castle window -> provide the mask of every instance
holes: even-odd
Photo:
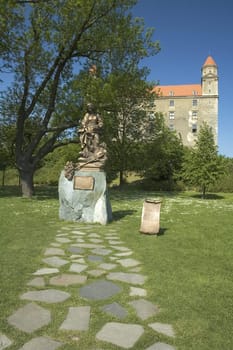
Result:
[[[174,91],[170,91],[169,94],[169,96],[174,96]]]
[[[192,133],[196,134],[197,132],[197,124],[193,124],[192,127]]]
[[[197,119],[197,111],[192,111],[192,117],[193,119]]]
[[[169,102],[169,106],[174,106],[174,100],[170,100]]]
[[[197,106],[198,102],[197,99],[193,99],[192,102],[192,106]]]
[[[175,118],[175,112],[174,111],[170,111],[169,114],[169,118],[170,120]]]
[[[174,126],[175,125],[171,124],[170,123],[169,128],[171,131],[174,131]]]

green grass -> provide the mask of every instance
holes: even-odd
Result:
[[[111,190],[110,195],[113,211],[114,221],[107,226],[93,225],[91,232],[103,234],[113,228],[117,230],[125,244],[134,251],[134,258],[143,262],[143,273],[148,276],[145,287],[149,293],[147,299],[160,306],[160,313],[155,318],[142,322],[146,332],[133,349],[142,350],[157,341],[166,342],[175,346],[177,350],[233,350],[233,281],[232,277],[233,265],[233,240],[232,236],[233,216],[233,194],[220,194],[203,200],[191,193],[155,193],[130,190],[126,188],[122,191],[115,189]],[[58,229],[63,226],[72,227],[75,223],[65,223],[58,220],[58,208],[57,189],[46,188],[37,190],[37,198],[30,200],[22,199],[17,194],[17,189],[8,188],[0,189],[0,215],[1,219],[0,234],[0,331],[15,341],[10,350],[16,350],[32,337],[9,326],[5,319],[24,303],[18,297],[29,288],[25,285],[31,278],[34,271],[41,267],[44,249],[53,241]],[[77,343],[71,338],[76,335],[71,333],[62,335],[57,329],[66,315],[68,306],[80,303],[77,297],[77,287],[63,288],[72,293],[72,297],[60,306],[54,305],[45,305],[53,312],[54,320],[49,326],[37,331],[36,335],[45,334],[68,343],[62,349],[69,350],[80,349],[89,350],[95,347],[110,350],[118,348],[107,344],[92,344],[95,334],[107,320],[100,310],[91,315],[91,328],[89,334],[77,334],[80,339]],[[162,198],[160,232],[159,236],[139,234],[143,200],[148,197]],[[158,334],[148,328],[147,324],[154,321],[172,324],[177,336],[173,339]],[[122,284],[125,291],[118,300],[123,305],[127,303],[128,287]],[[134,314],[130,313],[126,322],[139,323]],[[85,225],[76,224],[84,229]],[[113,320],[109,316],[108,321]]]

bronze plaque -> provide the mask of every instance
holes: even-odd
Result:
[[[93,190],[94,188],[94,178],[91,176],[74,176],[74,190]]]

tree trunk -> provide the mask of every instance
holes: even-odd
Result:
[[[125,184],[124,176],[124,172],[125,171],[121,170],[119,172],[119,185],[120,187],[123,186],[124,182]]]
[[[5,174],[6,170],[5,167],[2,171],[2,187],[6,186],[5,185]]]
[[[206,191],[206,187],[207,186],[203,185],[202,190],[202,199],[205,199]]]
[[[26,169],[21,169],[20,171],[19,169],[20,180],[22,195],[23,197],[27,198],[31,198],[34,193],[34,186],[33,182],[34,170],[30,169],[24,170]]]

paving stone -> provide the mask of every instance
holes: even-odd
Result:
[[[90,306],[82,306],[80,307],[70,307],[68,313],[68,314],[65,320],[60,327],[61,330],[85,331],[89,329],[90,311]]]
[[[47,248],[44,254],[44,255],[48,256],[49,255],[53,255],[53,256],[55,255],[64,256],[65,254],[64,250],[59,248],[55,248],[54,247],[50,248]]]
[[[86,235],[86,232],[76,230],[72,230],[71,233],[77,235]]]
[[[132,255],[133,252],[131,251],[127,251],[129,252],[115,253],[114,254],[115,256],[120,257],[124,256],[128,256]]]
[[[146,350],[174,350],[176,349],[172,346],[165,343],[158,342],[145,349]]]
[[[102,239],[94,238],[90,238],[89,241],[93,243],[101,243],[104,241]]]
[[[112,256],[108,258],[112,261],[115,261],[120,258]]]
[[[114,240],[109,240],[109,244],[112,245],[119,245],[124,243],[122,241]]]
[[[132,284],[141,285],[145,283],[146,277],[140,274],[132,273],[116,272],[112,272],[107,275],[107,279],[114,280],[115,280]]]
[[[121,259],[116,261],[122,266],[125,267],[132,267],[136,266],[140,264],[140,262],[134,259],[130,258],[125,258],[127,259]]]
[[[51,243],[50,245],[53,247],[60,247],[61,245],[61,243]]]
[[[26,284],[29,286],[39,287],[43,287],[45,286],[45,282],[43,277],[37,277],[33,279]]]
[[[87,269],[88,266],[83,264],[76,263],[72,263],[69,270],[70,272],[74,272],[79,273]]]
[[[100,238],[101,236],[100,235],[95,233],[92,233],[87,236],[89,237],[96,238]]]
[[[84,256],[81,254],[74,254],[69,257],[72,261],[72,259],[82,258]]]
[[[68,249],[68,251],[75,254],[78,253],[79,254],[84,252],[85,251],[81,248],[74,246],[70,246]]]
[[[123,348],[128,349],[134,346],[134,345],[145,331],[141,325],[133,324],[126,324],[114,322],[110,322],[106,324],[105,324],[101,330],[95,335],[98,340],[105,341]]]
[[[49,282],[51,285],[62,286],[67,286],[77,284],[83,284],[86,282],[87,278],[86,276],[74,274],[63,274],[61,275],[52,277]]]
[[[57,237],[55,240],[60,243],[69,243],[72,241],[68,238],[62,237]]]
[[[134,287],[130,287],[130,294],[128,295],[133,296],[147,296],[147,291],[145,289],[141,288]]]
[[[62,343],[51,339],[52,338],[44,337],[39,337],[32,339],[28,342],[22,347],[18,350],[54,350],[58,348],[63,345]]]
[[[101,309],[108,314],[118,317],[119,319],[123,319],[128,315],[128,311],[119,304],[116,302],[114,302],[114,303],[106,305],[104,305]]]
[[[94,262],[102,262],[103,261],[103,257],[102,256],[94,255],[89,255],[88,258],[89,261]]]
[[[85,241],[85,240],[81,238],[77,238],[76,241],[78,243],[84,243]]]
[[[157,306],[148,301],[144,299],[140,299],[128,303],[136,310],[137,316],[143,320],[147,320],[146,319],[155,315],[158,314],[159,310]]]
[[[128,270],[130,272],[137,272],[135,273],[140,272],[141,272],[142,268],[138,266],[139,267],[135,267]]]
[[[79,292],[80,296],[87,299],[96,300],[102,300],[107,299],[120,292],[121,291],[121,287],[111,282],[104,280],[100,280],[80,288]]]
[[[43,263],[44,261],[45,263],[54,267],[59,267],[64,265],[68,263],[69,261],[56,256],[51,256],[53,257],[50,257],[43,259]]]
[[[103,263],[99,265],[99,268],[106,270],[111,270],[117,267],[117,264],[107,263]]]
[[[50,311],[46,309],[41,307],[34,303],[29,303],[16,311],[7,319],[9,324],[27,333],[31,333],[50,323],[51,322],[51,318]]]
[[[57,273],[59,273],[59,270],[56,268],[42,268],[33,273],[33,275],[47,275]]]
[[[152,323],[148,325],[154,330],[158,332],[171,337],[175,337],[175,333],[173,328],[172,325],[161,323],[155,322],[157,323]]]
[[[113,252],[112,251],[112,250],[100,248],[97,248],[93,250],[92,251],[93,255],[94,254],[106,256],[104,255],[108,255]]]
[[[86,264],[86,262],[84,258],[76,258],[78,259],[73,259],[72,262],[75,263]]]
[[[107,273],[106,271],[97,269],[95,269],[87,271],[88,274],[94,277],[98,277],[102,275]]]
[[[0,350],[2,350],[10,346],[13,342],[5,335],[1,333],[0,334]]]
[[[21,295],[20,299],[24,300],[28,300],[37,301],[48,303],[58,303],[64,301],[70,297],[70,295],[69,293],[58,290],[52,289],[46,289],[48,290],[35,291],[31,291],[27,292],[22,295]]]
[[[103,245],[91,243],[79,243],[78,246],[83,248],[92,249],[100,249],[104,247]]]

